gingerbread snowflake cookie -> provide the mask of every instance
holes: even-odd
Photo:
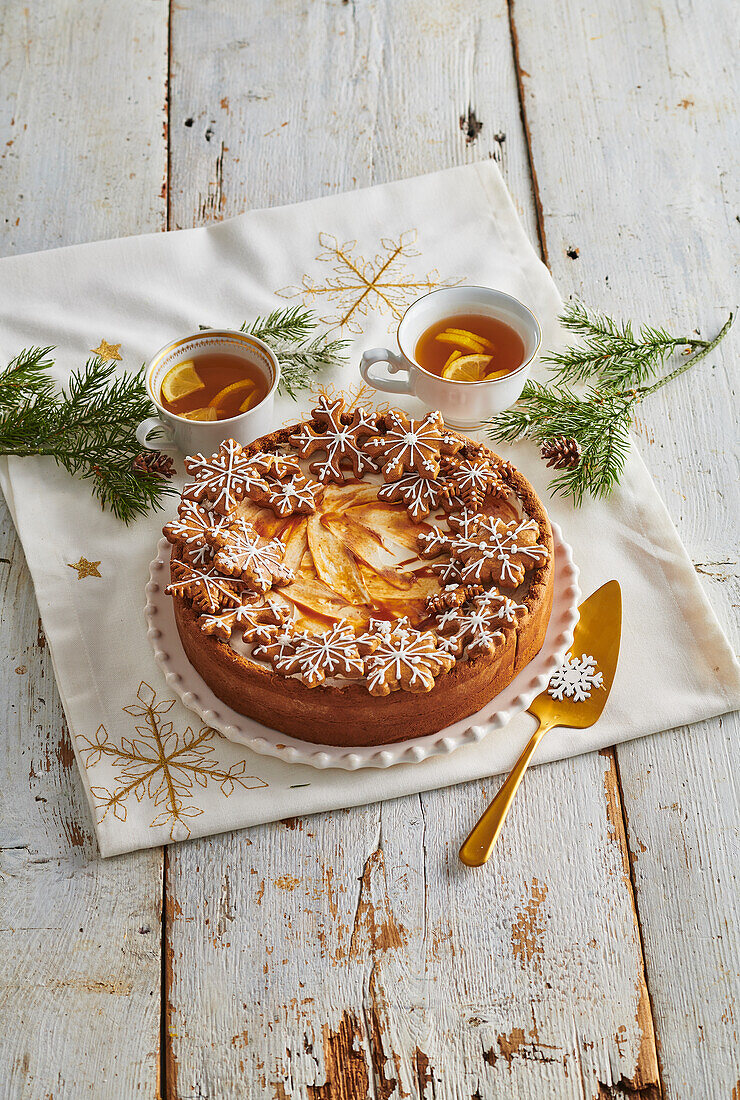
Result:
[[[182,499],[178,506],[178,518],[167,523],[163,528],[163,533],[169,542],[181,547],[184,559],[195,565],[203,566],[213,559],[213,551],[207,534],[217,532],[231,520],[214,512],[209,508],[190,499]]]
[[[319,424],[318,430],[310,424],[306,424],[290,437],[290,444],[304,457],[309,457],[318,451],[323,451],[326,457],[310,462],[309,469],[321,481],[342,484],[350,477],[361,478],[365,473],[377,470],[376,462],[362,449],[362,441],[377,432],[376,418],[363,406],[358,406],[350,413],[345,413],[345,402],[341,396],[330,400],[324,395],[320,396],[318,404],[312,411],[313,420]]]
[[[446,583],[439,593],[426,597],[426,609],[433,614],[438,614],[461,606],[476,596],[484,592],[483,586],[474,584],[464,584],[459,580]]]
[[[245,497],[249,497],[254,489],[265,485],[263,474],[235,440],[229,439],[221,443],[217,452],[209,457],[199,454],[185,458],[185,469],[195,478],[194,483],[183,490],[183,498],[198,502],[206,501],[214,511],[222,515],[230,515]]]
[[[385,416],[385,431],[367,439],[364,445],[365,452],[378,460],[387,481],[396,481],[414,470],[420,478],[437,478],[440,470],[440,458],[443,453],[451,454],[460,449],[464,444],[444,430],[444,422],[439,412],[430,412],[421,420],[412,420],[401,411],[392,411]]]
[[[253,488],[249,495],[251,499],[270,508],[280,517],[286,517],[296,514],[309,514],[315,512],[324,494],[325,486],[308,478],[301,473],[297,473],[286,479],[270,481],[261,486]]]
[[[228,576],[238,576],[252,591],[264,593],[274,586],[290,584],[294,579],[294,574],[283,562],[285,547],[279,539],[266,540],[260,537],[252,524],[240,517],[229,525],[210,533],[209,539],[216,552],[214,560],[215,567]]]
[[[449,456],[444,461],[445,480],[442,495],[445,500],[475,512],[481,509],[487,497],[491,495],[499,495],[505,492],[505,485],[502,479],[500,467],[482,452],[468,457],[462,457],[458,455]]]
[[[538,542],[539,529],[535,521],[526,518],[509,522],[497,518],[468,512],[448,518],[449,532],[435,527],[419,535],[419,553],[425,557],[434,557],[445,552],[451,556],[453,565],[446,575],[446,580],[454,579],[456,569],[461,580],[467,583],[491,580],[503,587],[515,590],[523,581],[527,571],[547,561],[549,551]]]
[[[397,480],[388,482],[378,490],[378,500],[401,503],[405,506],[410,519],[415,523],[421,522],[438,506],[446,483],[436,478],[422,478],[414,471]]]
[[[220,573],[214,564],[199,567],[188,562],[174,560],[171,564],[172,583],[166,588],[167,595],[176,595],[189,597],[195,609],[208,614],[213,614],[223,609],[239,606],[241,600],[241,593],[247,587],[241,579],[226,577]]]
[[[268,641],[271,637],[275,627],[283,625],[290,617],[289,609],[259,595],[251,595],[248,599],[237,607],[215,614],[202,616],[200,620],[201,629],[206,634],[228,641],[235,630],[239,630],[245,642]]]
[[[430,631],[420,631],[411,627],[407,618],[403,618],[393,623],[379,620],[370,620],[367,632],[356,639],[359,652],[366,655],[365,664],[368,691],[373,695],[387,695],[397,689],[421,694],[432,690],[437,675],[452,668],[455,663],[455,657],[442,647],[436,635]]]
[[[308,687],[313,688],[324,682],[327,676],[353,679],[361,677],[364,672],[364,663],[359,651],[353,628],[343,619],[327,630],[317,633],[294,631],[282,632],[266,643],[255,649],[254,653],[269,660],[275,670],[285,675],[294,675]]]
[[[481,586],[457,585],[444,590],[452,589],[452,596],[457,598],[446,607],[439,606],[432,596],[427,602],[428,609],[436,613],[435,629],[441,636],[441,645],[459,657],[465,652],[471,657],[483,653],[493,653],[497,646],[505,641],[507,631],[527,610],[525,605],[517,603],[495,589],[484,590]]]

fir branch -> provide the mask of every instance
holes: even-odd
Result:
[[[49,357],[52,347],[33,347],[21,351],[0,373],[0,409],[6,410],[20,406],[30,398],[47,395],[54,391],[54,382],[46,373],[53,364]]]
[[[712,341],[691,341],[700,348],[692,357],[652,384],[621,386],[610,380],[619,376],[618,371],[605,379],[599,374],[596,384],[589,386],[582,395],[576,394],[564,380],[550,386],[532,381],[527,381],[517,404],[488,421],[488,435],[495,442],[515,442],[525,437],[541,445],[555,438],[563,437],[576,440],[581,452],[580,462],[573,468],[565,469],[550,482],[550,490],[572,498],[579,506],[587,493],[596,497],[606,497],[619,482],[630,447],[629,435],[635,407],[651,394],[697,364],[714,350],[728,332],[733,322],[733,313]],[[600,331],[613,334],[609,338],[630,340],[632,331],[630,325],[616,326],[607,318],[600,317]],[[578,326],[591,322],[597,314],[569,310],[562,319],[566,327],[579,331]],[[659,333],[663,330],[642,329],[641,333]],[[688,342],[679,340],[677,347]]]
[[[636,338],[631,322],[620,323],[597,311],[591,310],[578,300],[567,303],[560,320],[563,327],[579,335],[583,341],[560,351],[550,352],[542,357],[542,362],[552,365],[556,383],[569,385],[594,379],[616,386],[642,385],[663,366],[667,357],[680,348],[690,351],[707,347],[708,342],[694,337],[672,336],[662,328],[642,325]]]
[[[318,327],[318,320],[313,312],[298,305],[274,311],[265,318],[259,317],[248,327],[246,321],[241,327],[241,331],[246,331],[267,343],[279,360],[281,368],[280,392],[286,392],[295,400],[299,390],[310,388],[315,376],[325,370],[343,366],[346,361],[345,351],[349,341],[328,338],[326,334],[313,335]]]
[[[89,360],[83,370],[72,374],[66,392],[57,392],[52,380],[43,374],[53,363],[45,358],[52,349],[30,349],[43,352],[41,357],[22,352],[0,376],[0,454],[20,456],[47,455],[70,473],[91,481],[94,494],[105,508],[127,523],[154,508],[162,508],[165,496],[174,490],[165,479],[142,476],[132,469],[132,462],[140,450],[134,432],[140,421],[152,412],[144,382],[143,371],[113,377],[115,366],[96,357]],[[38,375],[20,392],[17,388],[8,395],[2,388],[6,375],[14,376],[19,361]]]
[[[313,312],[300,306],[294,306],[275,310],[265,318],[259,316],[248,328],[245,321],[240,330],[245,331],[268,343],[274,340],[281,341],[298,341],[307,339],[316,328],[317,323]]]

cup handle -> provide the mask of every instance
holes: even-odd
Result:
[[[360,373],[364,381],[376,389],[387,392],[412,394],[411,377],[410,367],[405,359],[387,348],[374,348],[367,351],[363,354],[360,364]],[[405,373],[405,377],[396,380],[371,372],[371,367],[378,363],[387,363],[389,374],[394,374],[400,371]]]
[[[170,449],[175,447],[171,432],[168,426],[158,417],[153,416],[146,419],[139,424],[135,433],[137,441],[142,448],[149,450],[157,450]],[[150,441],[149,436],[154,431],[158,432],[162,438]]]

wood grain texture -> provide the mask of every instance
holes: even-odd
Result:
[[[494,784],[468,784],[454,800],[435,793],[278,825],[198,843],[196,864],[172,852],[167,887],[172,901],[170,1015],[172,1095],[241,1096],[245,1082],[259,1082],[258,1094],[296,1097],[435,1096],[597,1097],[601,1085],[624,1076],[649,1093],[657,1077],[649,1009],[640,996],[639,950],[629,904],[620,819],[614,821],[605,794],[612,762],[596,754],[584,758],[577,806],[569,797],[574,780],[565,764],[548,768],[547,791],[530,786],[487,870],[471,874],[457,860],[458,837],[493,794]],[[561,807],[558,830],[532,829],[547,802]],[[581,832],[588,833],[587,851],[571,847]]]
[[[171,849],[167,859],[167,952],[168,1090],[172,1096],[238,1097],[249,1081],[258,1095],[327,1100],[336,1097],[597,1096],[623,1080],[647,1096],[656,1095],[658,1070],[613,759],[596,754],[531,773],[495,858],[482,873],[461,867],[456,847],[499,784],[490,781],[362,809],[261,828]],[[296,1],[279,5],[222,3],[173,9],[171,102],[171,223],[179,227],[229,216],[251,207],[298,200],[494,155],[501,163],[531,235],[538,233],[505,5],[413,2],[391,10],[380,3],[305,5]]]
[[[6,203],[0,231],[3,255],[163,229],[166,206],[167,0],[128,0],[124,3],[103,5],[93,0],[57,0],[52,5],[39,0],[23,4],[2,0],[0,7],[1,42],[0,131],[4,135],[0,155],[0,184]]]
[[[27,569],[5,505],[0,518],[0,580],[3,612],[0,621],[0,720],[2,728],[0,807],[0,1095],[9,1098],[156,1096],[159,1072],[161,851],[143,852],[106,862],[100,860],[80,776],[77,770]],[[60,3],[0,4],[0,115],[4,139],[0,156],[0,180],[5,218],[0,227],[0,250],[5,254],[163,227],[166,150],[162,131],[166,72],[167,4],[144,2],[105,6],[77,1]]]
[[[567,3],[559,19],[545,24],[534,0],[516,0],[513,8],[524,94],[551,266],[561,287],[610,312],[661,322],[679,333],[697,327],[704,334],[714,333],[737,303],[738,196],[735,49],[721,2],[696,8],[666,0],[650,6]],[[650,988],[668,1097],[728,1097],[738,1083],[738,1044],[737,821],[738,718],[732,715],[617,748]],[[638,443],[721,621],[737,642],[739,511],[735,444],[738,329],[702,367],[659,392],[640,412]],[[573,69],[561,64],[564,56],[573,58]]]
[[[203,224],[255,208],[300,201],[492,157],[499,163],[530,236],[537,238],[526,148],[512,76],[511,49],[506,7],[503,3],[409,0],[393,11],[379,0],[368,3],[253,3],[248,10],[236,0],[213,0],[197,5],[175,5],[171,33],[171,222],[173,229]],[[485,121],[479,130],[468,125],[469,112]]]

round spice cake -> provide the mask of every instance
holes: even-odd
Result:
[[[194,455],[184,462],[193,482],[183,490],[177,518],[163,528],[172,545],[170,594],[173,598],[176,623],[188,659],[217,696],[235,710],[294,737],[316,743],[350,746],[391,743],[435,732],[480,710],[539,652],[545,638],[553,597],[552,533],[545,510],[529,483],[516,469],[483,446],[447,428],[437,411],[415,421],[397,410],[377,416],[367,407],[346,407],[343,397],[322,396],[307,422],[273,432],[245,448],[228,438],[213,456]]]

